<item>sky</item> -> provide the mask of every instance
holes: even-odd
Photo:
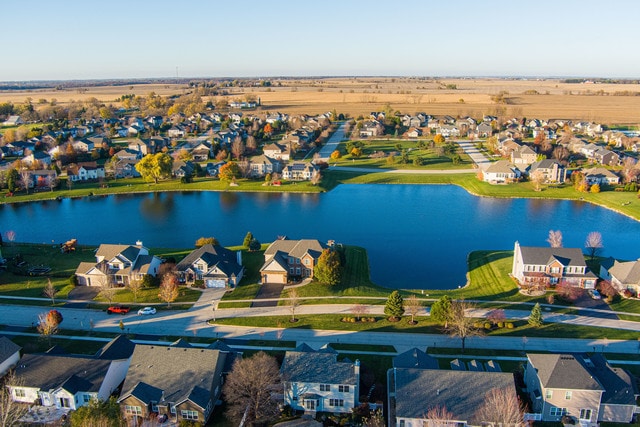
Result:
[[[3,2],[0,30],[0,81],[157,78],[180,77],[265,77],[288,76],[423,76],[640,77],[637,23],[640,16],[640,0],[594,0],[398,0],[394,1],[328,0],[171,0],[23,0]]]

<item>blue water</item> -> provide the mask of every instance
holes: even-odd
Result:
[[[466,284],[466,257],[470,251],[484,249],[512,249],[516,239],[523,245],[544,246],[550,229],[562,230],[565,247],[583,247],[587,234],[592,231],[601,231],[605,245],[604,254],[624,259],[640,258],[640,223],[609,210],[578,201],[478,198],[455,186],[411,185],[341,185],[330,192],[322,194],[295,194],[195,192],[113,196],[7,205],[0,205],[0,228],[6,241],[6,231],[14,231],[16,241],[57,243],[76,237],[80,244],[131,243],[141,239],[147,247],[192,248],[196,239],[202,236],[214,236],[224,245],[240,245],[248,230],[262,242],[269,242],[284,234],[291,238],[314,238],[361,246],[367,248],[373,282],[392,288],[436,289],[453,288]]]

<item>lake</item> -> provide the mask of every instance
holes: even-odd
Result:
[[[341,185],[327,193],[319,194],[208,192],[195,192],[124,195],[0,205],[0,228],[6,241],[6,231],[13,231],[17,242],[59,243],[75,237],[80,244],[120,243],[131,244],[140,239],[146,247],[167,248],[189,248],[201,236],[215,236],[224,246],[240,245],[248,230],[261,242],[270,242],[283,234],[293,239],[316,238],[323,242],[332,239],[340,243],[362,246],[368,251],[372,280],[379,285],[392,288],[435,289],[451,289],[465,284],[466,259],[470,251],[486,249],[512,249],[516,239],[524,246],[544,246],[550,229],[563,231],[565,247],[583,247],[588,232],[599,231],[603,237],[605,254],[624,259],[640,258],[640,223],[615,212],[579,201],[480,198],[468,194],[464,189],[450,185],[366,185]]]

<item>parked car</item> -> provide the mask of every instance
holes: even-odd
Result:
[[[601,299],[601,295],[598,291],[594,289],[595,290],[589,290],[588,292],[592,299],[596,300],[600,300]]]
[[[156,309],[152,307],[145,307],[137,311],[138,315],[151,315],[156,314]]]
[[[107,314],[122,314],[122,315],[126,314],[130,311],[130,307],[122,306],[111,306],[106,309]]]

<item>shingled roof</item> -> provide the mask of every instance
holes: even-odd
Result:
[[[191,267],[198,259],[202,259],[207,265],[209,269],[216,266],[228,276],[234,275],[238,275],[242,269],[242,266],[238,264],[236,253],[219,245],[206,244],[190,253],[175,266],[178,271],[184,271]]]
[[[522,258],[524,264],[533,265],[548,265],[552,260],[556,260],[565,266],[586,266],[583,253],[579,248],[563,248],[541,247],[532,247],[520,246]]]
[[[358,377],[355,372],[355,363],[337,362],[337,354],[311,351],[287,351],[284,358],[281,368],[281,372],[286,380],[290,382],[310,383],[314,383],[355,385]]]
[[[13,355],[21,350],[21,347],[14,343],[9,339],[4,336],[0,336],[0,363],[2,363]]]
[[[599,390],[604,391],[604,387],[598,381],[587,368],[584,358],[570,354],[527,354],[530,364],[536,369],[541,385],[545,388],[572,390]]]

